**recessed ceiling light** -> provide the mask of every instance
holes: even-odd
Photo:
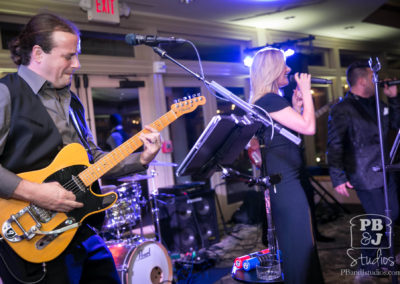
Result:
[[[188,4],[192,3],[194,0],[180,0],[181,3]]]
[[[286,20],[290,20],[295,18],[295,16],[288,16],[283,18]]]

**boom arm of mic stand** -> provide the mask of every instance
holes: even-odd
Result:
[[[230,177],[236,177],[240,178],[250,186],[256,185],[263,186],[267,188],[268,188],[280,182],[281,180],[281,175],[279,174],[263,177],[255,177],[241,173],[237,171],[230,168],[226,168],[221,165],[219,165],[220,169],[222,170],[223,178]]]
[[[213,81],[209,84],[206,80],[205,83],[209,85],[212,89],[220,94],[224,97],[245,111],[252,118],[261,122],[267,126],[271,126],[270,121],[265,118],[265,117],[261,115],[251,107],[251,105],[244,101],[222,86],[217,83],[218,82]],[[278,133],[279,133],[297,145],[301,144],[301,140],[300,138],[278,124],[274,124],[273,126]]]
[[[191,74],[198,79],[202,81],[207,85],[237,106],[245,111],[251,118],[261,122],[266,126],[271,126],[270,121],[260,114],[253,109],[250,104],[244,101],[216,82],[215,81],[209,82],[202,77],[198,74],[194,72],[168,55],[166,51],[158,47],[153,47],[154,52],[155,52],[162,57],[168,59],[182,68]],[[297,145],[300,145],[301,139],[286,129],[281,126],[277,124],[273,124],[273,126],[278,133],[279,133]]]

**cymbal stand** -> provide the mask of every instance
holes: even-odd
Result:
[[[140,239],[143,240],[144,240],[144,235],[143,224],[142,215],[141,217],[142,212],[141,207],[145,205],[145,200],[140,200],[140,197],[138,203],[139,204],[138,209],[139,211],[137,215],[138,215],[140,231]]]
[[[157,202],[157,197],[159,194],[158,188],[155,185],[154,179],[152,180],[153,184],[153,189],[151,193],[150,202],[151,209],[153,220],[154,225],[155,223],[156,229],[156,238],[159,243],[162,243],[161,230],[160,231],[159,212],[159,208]],[[151,175],[154,176],[156,175],[156,172],[153,168],[151,171]]]

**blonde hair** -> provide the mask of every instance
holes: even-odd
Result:
[[[275,48],[267,47],[258,51],[254,57],[253,62],[250,69],[250,73],[251,87],[252,89],[249,101],[252,104],[266,94],[271,92],[278,93],[279,89],[277,80],[282,73],[286,68],[285,56],[282,50]]]

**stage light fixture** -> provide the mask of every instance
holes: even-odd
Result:
[[[295,54],[295,51],[293,49],[289,48],[285,50],[284,49],[284,53],[286,57],[286,58],[291,56]]]
[[[247,55],[244,59],[243,61],[245,66],[250,67],[252,64],[253,60],[253,56]]]

